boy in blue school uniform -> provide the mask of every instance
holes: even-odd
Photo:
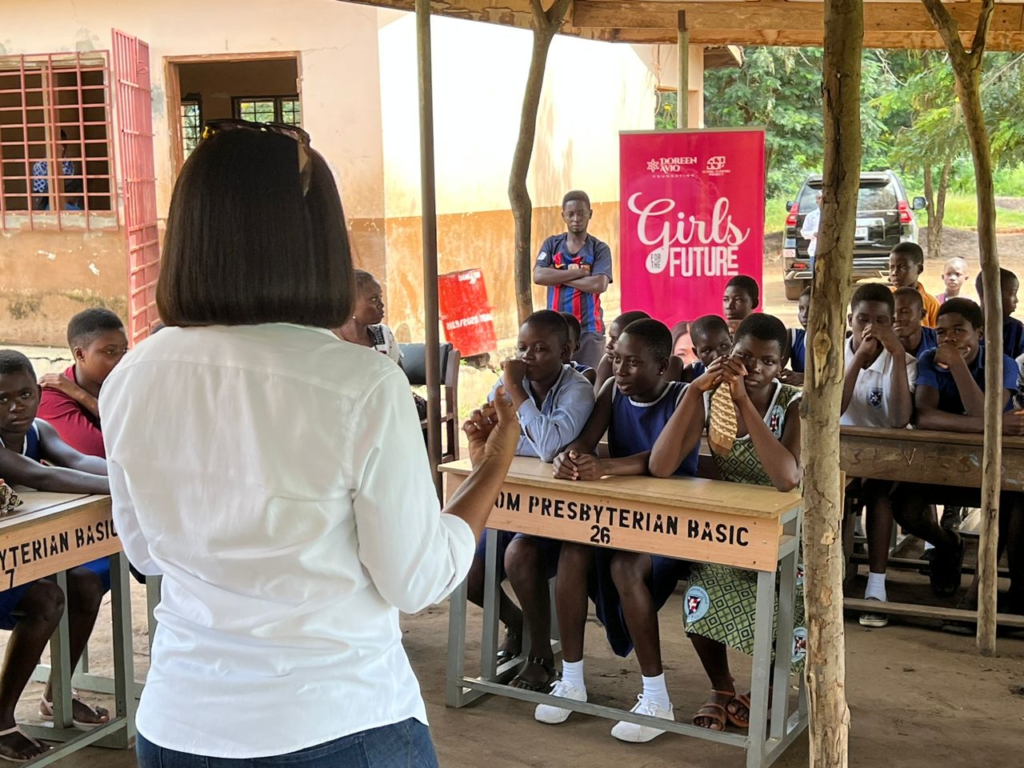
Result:
[[[917,428],[954,432],[981,433],[984,427],[985,354],[982,309],[972,301],[956,297],[945,301],[939,310],[937,328],[939,346],[919,357],[916,398]],[[941,529],[929,510],[929,503],[936,498],[964,507],[979,507],[979,490],[950,487],[932,487],[925,484],[900,484],[893,497],[894,508],[902,505],[904,516],[916,524],[903,526],[915,535],[936,542],[936,555],[932,569],[932,585],[938,595],[951,596],[960,586],[964,546],[959,534]],[[1024,612],[1024,519],[1020,494],[1003,492],[1000,498],[1000,547],[1008,550],[1011,577],[1010,610]],[[1018,378],[1018,368],[1013,358],[1003,355],[1003,399],[1006,404],[1003,422],[1003,434],[1024,435],[1024,413],[1012,410],[1012,398]],[[962,604],[965,608],[976,604],[976,580]],[[942,536],[944,546],[930,536]]]
[[[1019,281],[1017,277],[1012,271],[1000,268],[1000,282],[1002,302],[1003,320],[1002,330],[1004,346],[1003,353],[1015,359],[1024,354],[1024,323],[1012,317],[1013,312],[1017,310],[1018,300]],[[983,275],[980,271],[975,280],[976,290],[980,300],[984,303]]]
[[[608,245],[587,232],[593,214],[589,197],[585,192],[574,190],[563,196],[562,216],[567,228],[566,232],[546,239],[536,260],[533,276],[535,284],[547,287],[547,309],[559,312],[571,312],[579,321],[582,328],[580,353],[578,359],[586,365],[596,368],[601,357],[605,330],[600,296],[613,280],[611,251]]]
[[[109,589],[109,570],[104,562],[100,568],[78,567],[68,572],[68,600],[54,582],[46,579],[0,591],[0,629],[11,630],[0,680],[0,759],[20,763],[44,753],[48,749],[19,730],[15,720],[15,708],[67,604],[70,634],[69,643],[71,665],[75,668],[87,644],[105,592]],[[109,494],[105,460],[83,455],[66,444],[49,424],[36,418],[40,400],[40,391],[32,365],[26,356],[13,350],[0,350],[0,476],[10,485],[24,485],[38,490],[66,493]],[[79,727],[93,727],[109,721],[109,714],[103,708],[91,708],[76,696],[72,716]],[[52,689],[48,683],[40,702],[40,717],[53,718]]]
[[[689,383],[695,380],[705,373],[708,366],[715,360],[729,354],[733,346],[732,337],[727,323],[722,317],[715,315],[706,315],[699,318],[691,324],[690,329],[691,340],[693,345],[692,352],[698,359],[684,370],[682,381]]]
[[[563,362],[570,357],[569,326],[557,311],[541,310],[529,316],[520,329],[517,356],[504,362],[502,375],[489,396],[491,400],[502,385],[517,409],[522,431],[516,451],[517,456],[536,457],[549,464],[564,447],[576,439],[593,410],[595,394],[589,381]],[[548,582],[557,566],[558,543],[546,539],[498,531],[498,557],[520,602],[521,610],[499,589],[499,618],[506,627],[506,636],[498,651],[498,664],[517,658],[521,650],[524,618],[531,632],[530,657],[510,686],[534,691],[546,690],[555,680],[554,656],[550,641],[550,598]],[[468,599],[482,606],[485,580],[485,537],[481,538],[467,581]]]
[[[681,564],[670,558],[563,543],[559,562],[556,598],[563,655],[563,671],[551,694],[578,702],[588,700],[583,671],[584,630],[588,614],[588,592],[614,652],[624,658],[635,648],[641,670],[643,690],[632,712],[674,720],[663,671],[657,613],[675,589]],[[604,384],[592,414],[579,437],[555,459],[555,477],[567,480],[594,480],[613,475],[646,475],[651,448],[681,401],[687,384],[663,380],[672,352],[672,335],[664,323],[644,318],[628,325],[618,340],[614,356],[614,379]],[[621,722],[612,729],[612,736],[626,742],[647,742],[664,732],[654,728]],[[571,711],[553,705],[538,705],[535,714],[537,721],[554,724],[566,721]],[[699,450],[698,445],[676,470],[676,475],[696,476]],[[607,431],[609,458],[594,455],[599,441]]]
[[[798,303],[798,316],[799,328],[789,329],[788,369],[784,370],[780,373],[780,380],[791,385],[801,387],[803,386],[806,361],[806,330],[808,321],[812,287],[808,286],[800,295]]]
[[[935,329],[923,325],[926,316],[926,312],[921,295],[917,289],[912,287],[897,288],[893,293],[895,304],[893,328],[907,353],[916,358],[925,352],[936,348],[938,342]]]

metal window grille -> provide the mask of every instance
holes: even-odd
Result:
[[[203,124],[201,106],[198,100],[182,101],[181,108],[181,118],[184,158],[187,158],[200,142],[202,137]]]
[[[115,194],[116,188],[112,143],[109,55],[107,51],[0,56],[0,232],[51,227],[59,229],[116,229],[119,225]]]
[[[258,122],[276,122],[294,125],[301,127],[301,104],[297,97],[293,96],[284,97],[234,98],[234,109],[236,118]]]

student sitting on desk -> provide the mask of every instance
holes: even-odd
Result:
[[[1017,277],[1012,271],[1000,268],[1000,281],[1003,317],[1003,324],[1002,329],[1004,346],[1003,353],[1015,359],[1024,354],[1024,323],[1012,317],[1013,312],[1017,310],[1019,282]],[[982,303],[984,302],[983,285],[983,274],[979,272],[975,284],[977,293]]]
[[[627,326],[636,320],[650,318],[646,312],[638,310],[621,313],[608,327],[608,338],[603,355],[596,369],[597,373],[594,383],[594,389],[595,395],[601,391],[605,382],[613,377],[612,364],[616,341]]]
[[[918,362],[918,378],[916,394],[917,424],[919,429],[981,434],[984,427],[985,352],[982,309],[972,301],[957,297],[944,302],[939,312],[938,348],[922,355]],[[937,553],[932,570],[932,584],[938,594],[950,597],[960,586],[964,544],[958,533],[943,530],[928,512],[928,497],[940,496],[959,506],[979,506],[980,490],[901,483],[893,497],[894,509],[903,506],[906,518],[919,523],[914,527],[904,526],[909,532],[922,538],[925,531],[944,539],[944,549],[936,542]],[[1019,494],[1003,492],[1000,497],[1000,549],[1007,548],[1011,579],[1011,612],[1024,612],[1024,523]],[[1003,434],[1024,436],[1024,412],[1013,410],[1012,396],[1017,383],[1018,369],[1014,359],[1003,355],[1003,400],[1006,404],[1003,420]],[[975,608],[977,599],[977,575],[961,607]]]
[[[0,759],[21,763],[42,753],[48,749],[19,731],[15,718],[15,708],[67,604],[70,636],[69,644],[71,668],[78,664],[94,626],[104,593],[109,589],[109,568],[104,560],[101,569],[94,563],[68,571],[68,600],[54,582],[44,579],[0,592],[0,629],[13,630],[7,645],[7,653],[0,679]],[[68,446],[48,423],[36,419],[40,395],[34,370],[27,356],[12,350],[0,350],[0,475],[8,484],[61,493],[109,494],[105,461],[88,457]],[[73,702],[73,719],[77,726],[87,728],[109,722],[109,714],[102,708],[91,708],[75,695]],[[42,718],[53,719],[52,681],[46,688],[39,706]]]
[[[935,329],[937,320],[937,314],[940,304],[937,299],[927,292],[920,280],[921,275],[924,270],[924,252],[918,244],[910,242],[901,242],[892,249],[889,258],[889,279],[893,291],[905,287],[911,287],[918,291],[921,297],[925,313],[924,326]]]
[[[576,439],[593,410],[594,394],[590,382],[563,362],[569,355],[569,331],[565,320],[554,310],[541,310],[530,315],[520,329],[517,356],[504,362],[504,372],[488,399],[493,399],[499,387],[503,386],[517,409],[522,431],[516,451],[517,456],[538,457],[549,464],[564,447]],[[499,664],[515,658],[521,652],[524,615],[531,630],[530,658],[510,685],[532,691],[547,690],[555,678],[554,657],[550,641],[550,598],[548,582],[557,567],[558,542],[509,532],[498,532],[498,564],[502,563],[522,608],[517,608],[503,591],[499,590],[499,618],[506,627],[506,635],[496,655]],[[482,606],[484,596],[486,536],[481,537],[467,581],[468,598],[476,604]]]
[[[734,444],[727,453],[712,452],[722,480],[777,488],[784,493],[797,488],[801,480],[799,403],[802,393],[798,388],[777,381],[787,341],[787,332],[781,320],[766,314],[748,316],[738,328],[731,357],[718,359],[692,384],[652,450],[649,467],[653,476],[668,477],[690,455],[711,419],[710,403],[716,388],[726,387],[736,414],[737,429]],[[712,683],[712,696],[693,718],[695,726],[724,731],[728,722],[739,728],[749,727],[750,695],[737,695],[727,656],[728,646],[752,655],[757,577],[755,573],[714,564],[692,563],[688,589],[684,601],[685,628]],[[802,586],[798,582],[795,618],[796,638],[804,631]],[[781,638],[779,654],[789,659],[791,639]],[[792,655],[802,663],[803,651]]]
[[[551,694],[578,702],[588,700],[583,671],[584,631],[588,615],[588,591],[613,651],[624,658],[635,648],[642,675],[643,690],[632,712],[673,720],[673,708],[668,695],[662,663],[657,612],[671,595],[679,578],[680,562],[667,558],[564,542],[561,549],[555,593],[563,655],[562,675]],[[608,475],[646,475],[650,449],[679,404],[687,385],[662,379],[671,355],[671,334],[666,326],[652,318],[632,322],[619,337],[614,357],[615,378],[604,384],[593,412],[579,437],[554,460],[555,477],[567,480],[597,480]],[[664,731],[621,721],[611,731],[614,738],[629,742],[648,742]],[[566,721],[571,711],[551,705],[538,705],[535,714],[537,721],[554,724]],[[698,445],[676,470],[677,475],[696,476],[699,451]],[[595,457],[596,445],[607,431],[609,458]]]
[[[934,329],[923,325],[926,315],[921,295],[914,287],[903,287],[894,291],[895,311],[893,328],[907,353],[916,358],[926,351],[933,349],[937,346],[937,337]]]
[[[730,279],[726,286],[723,297],[723,313],[731,332],[735,332],[741,322],[753,313],[759,307],[759,288],[757,282],[751,277],[744,275],[739,275]]]
[[[570,351],[569,360],[565,361],[577,372],[582,374],[592,385],[596,379],[596,370],[589,366],[578,362],[574,359],[580,348],[581,325],[578,319],[572,313],[564,312],[559,312],[567,324],[569,329],[569,340],[571,352]]]
[[[806,334],[811,296],[811,286],[807,286],[801,294],[798,303],[798,321],[801,327],[789,330],[788,361],[789,368],[782,371],[779,380],[797,387],[803,387],[806,361]]]
[[[703,375],[707,368],[714,360],[728,355],[733,346],[732,338],[726,321],[717,315],[706,315],[699,318],[691,325],[692,353],[698,359],[685,369],[682,381],[689,383]]]
[[[878,284],[864,284],[857,289],[851,302],[849,321],[852,333],[845,346],[845,372],[840,425],[848,426],[903,429],[909,425],[913,413],[913,394],[917,378],[917,360],[906,351],[893,329],[894,296],[886,286]],[[889,499],[893,486],[891,482],[867,480],[860,484],[859,496],[867,505],[867,547],[870,570],[865,598],[884,603],[887,599],[885,583],[894,511]],[[861,614],[860,625],[879,628],[888,625],[888,615],[872,612]]]

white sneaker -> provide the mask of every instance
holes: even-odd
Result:
[[[549,724],[559,724],[565,722],[573,710],[560,708],[549,704],[541,704],[536,707],[535,718],[538,722]],[[573,701],[582,702],[587,702],[587,694],[585,690],[579,689],[567,682],[559,680],[554,685],[550,693],[551,696],[566,698]]]
[[[619,722],[611,731],[612,736],[622,741],[636,743],[643,743],[648,742],[663,734],[665,731],[647,726],[624,722]],[[674,721],[673,707],[670,705],[668,709],[664,710],[655,703],[646,699],[640,694],[637,703],[630,712],[655,717],[667,720]]]

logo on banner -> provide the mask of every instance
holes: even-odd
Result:
[[[668,176],[682,174],[687,167],[697,165],[697,158],[689,156],[682,156],[678,157],[664,157],[656,159],[652,158],[647,163],[647,170],[653,174],[664,175]]]
[[[709,158],[706,165],[706,170],[710,173],[715,174],[713,173],[725,171],[726,159],[724,155],[720,155]]]

